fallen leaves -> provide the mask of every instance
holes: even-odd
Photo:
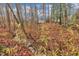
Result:
[[[75,29],[79,27],[79,25],[76,25],[76,28],[72,26],[67,28],[65,28],[62,26],[58,24],[54,23],[41,23],[43,24],[38,24],[38,27],[37,27],[34,25],[30,26],[32,25],[29,26],[25,29],[27,34],[26,39],[25,36],[19,27],[19,29],[17,29],[15,38],[11,39],[0,38],[0,44],[7,47],[7,48],[4,49],[5,53],[9,55],[13,55],[18,56],[18,55],[20,56],[33,55],[37,56],[35,55],[40,55],[44,56],[42,55],[46,56],[51,55],[49,56],[54,55],[54,56],[57,55],[67,55],[65,56],[70,55],[79,55],[79,35],[78,31],[79,29]],[[25,44],[22,44],[23,43]]]
[[[0,44],[6,46],[7,47],[11,47],[9,48],[4,48],[3,52],[4,50],[6,54],[7,52],[7,55],[15,55],[19,56],[19,53],[22,57],[23,56],[27,55],[25,56],[30,55],[31,55],[31,51],[25,47],[21,44],[20,44],[17,42],[11,39],[0,38]],[[18,52],[15,52],[15,54],[12,52],[16,50]],[[14,48],[11,48],[12,47]]]

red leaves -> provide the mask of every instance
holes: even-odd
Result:
[[[8,29],[0,28],[0,33],[3,32],[8,32],[10,30]]]
[[[17,43],[11,39],[0,38],[0,44],[7,46],[11,47],[9,46],[15,46]]]
[[[17,52],[13,55],[18,56],[31,56],[32,54],[27,48],[19,46],[16,47]]]
[[[24,44],[19,43],[21,44],[19,44],[17,40],[17,42],[12,39],[10,39],[0,38],[0,44],[8,47],[13,47],[14,48],[16,52],[15,52],[11,55],[16,56],[29,56],[36,54],[34,55],[44,54],[45,55],[47,53],[47,55],[49,55],[51,54],[46,52],[48,52],[50,51],[52,55],[70,55],[70,53],[75,53],[71,51],[76,50],[76,54],[77,53],[79,48],[77,47],[79,47],[78,42],[79,44],[79,38],[78,40],[79,36],[79,33],[78,33],[74,31],[75,30],[71,31],[73,29],[68,30],[60,25],[59,24],[51,23],[45,23],[41,24],[38,25],[40,25],[38,29],[36,26],[35,28],[33,24],[32,27],[28,27],[26,30],[26,33],[29,35],[26,35],[30,38],[27,38],[27,42],[28,41],[27,44],[30,42],[31,44],[30,43],[31,48],[33,48],[32,50],[30,49],[31,50],[27,49],[30,47],[28,46],[28,48],[25,47]],[[32,55],[31,51],[34,49],[36,50],[33,52],[33,53]],[[74,34],[72,35],[72,31]],[[74,48],[75,47],[77,48]],[[40,52],[41,51],[43,52]]]
[[[0,44],[8,47],[16,47],[14,48],[18,51],[14,54],[12,55],[21,56],[25,56],[30,55],[28,56],[32,55],[31,51],[25,47],[20,44],[19,44],[15,41],[11,39],[0,38]]]
[[[22,51],[22,50],[14,54],[16,56],[29,56],[33,55],[29,52],[25,51]]]

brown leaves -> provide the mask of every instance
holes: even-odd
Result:
[[[0,38],[0,44],[1,44],[8,47],[13,48],[17,51],[14,53],[13,51],[13,55],[14,55],[18,56],[17,55],[21,56],[24,55],[22,56],[28,55],[79,55],[79,35],[78,31],[77,33],[78,29],[73,30],[72,27],[65,28],[58,24],[54,23],[41,23],[43,24],[38,24],[38,27],[34,25],[29,26],[25,29],[27,34],[27,39],[25,39],[23,40],[23,36],[24,37],[23,33],[21,33],[19,32],[21,32],[19,29],[18,33],[15,34],[18,34],[19,33],[21,34],[17,35],[21,37],[22,35],[22,38],[19,38],[23,41],[20,42],[24,41],[25,40],[27,41],[27,43],[23,42],[27,45],[26,46],[30,43],[30,44],[27,49],[24,44],[19,43],[18,37],[17,38],[16,40],[10,39]],[[30,50],[33,51],[33,54],[30,52]],[[18,40],[17,42],[15,41]]]
[[[11,49],[7,48],[8,50],[8,52],[7,51],[6,49],[7,54],[8,53],[9,53],[9,55],[15,55],[19,56],[19,53],[22,57],[23,54],[23,56],[27,55],[25,56],[30,55],[31,55],[31,51],[25,47],[21,44],[17,44],[19,43],[11,39],[0,38],[0,44],[8,47],[14,47],[15,51],[16,50],[18,51],[14,53],[16,54],[12,53],[14,54],[10,54],[11,50],[10,52],[9,50]]]

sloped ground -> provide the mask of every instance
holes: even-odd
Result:
[[[2,47],[1,50],[0,54],[2,55],[6,55],[17,56],[31,56],[32,54],[30,50],[22,45],[23,44],[17,44],[19,43],[11,39],[0,38],[0,45],[4,46],[2,50]],[[1,53],[2,53],[3,54],[1,54]]]
[[[47,38],[48,43],[47,41],[47,46],[45,47],[47,47],[46,51],[48,56],[49,55],[79,55],[79,49],[78,44],[79,38],[78,39],[79,35],[79,34],[76,30],[72,30],[72,28],[69,28],[67,29],[57,24],[52,23],[54,24],[49,23],[51,24],[47,24],[40,26],[44,29],[41,30],[44,30],[40,32],[42,32],[41,36],[45,36],[46,34],[46,38],[45,41]],[[42,40],[42,39],[41,38],[41,40]]]
[[[22,55],[43,55],[41,56],[46,55],[52,55],[50,56],[55,55],[66,55],[64,56],[69,55],[79,55],[79,31],[78,33],[79,29],[78,30],[79,26],[77,25],[71,27],[71,26],[67,28],[65,28],[62,26],[58,24],[54,23],[41,23],[43,24],[38,24],[38,27],[37,27],[34,25],[26,27],[26,29],[27,35],[25,39],[23,35],[21,34],[23,34],[20,30],[17,32],[21,32],[20,34],[16,36],[17,38],[12,39],[8,39],[0,38],[0,45],[6,46],[6,47],[15,49],[14,51],[18,50],[17,51],[19,52],[17,52],[18,54],[17,54],[14,52],[10,53],[12,54],[9,53],[8,55],[19,55],[19,54]],[[21,38],[22,39],[18,39],[20,35],[22,35]],[[22,44],[22,42],[23,40],[25,44]],[[25,46],[28,48],[23,48],[23,46]],[[19,42],[20,40],[20,44]],[[19,47],[18,45],[19,43]],[[17,46],[17,50],[16,48]],[[23,53],[24,51],[24,54]]]
[[[0,34],[0,55],[7,56],[31,56],[32,54],[32,52],[26,47],[22,44],[21,44],[13,39],[10,39],[12,35],[11,36],[11,32],[10,34],[6,28],[6,30],[2,28],[0,30],[1,31]],[[7,36],[8,36],[8,37],[7,38]]]
[[[34,42],[34,43],[32,44],[35,50],[36,47],[35,55],[79,55],[79,47],[78,45],[79,41],[79,37],[78,39],[79,35],[77,27],[78,28],[77,26],[73,26],[68,28],[65,28],[58,24],[52,23],[42,23],[44,24],[40,24],[39,27],[38,32],[39,32],[38,36],[39,34],[39,38],[37,39],[37,43]],[[32,35],[35,33],[31,32]],[[35,46],[34,44],[35,43]]]

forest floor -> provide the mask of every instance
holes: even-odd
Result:
[[[11,33],[10,33],[6,30],[8,29],[0,28],[0,55],[7,55],[11,56],[9,55],[16,56],[29,56],[27,55],[32,56],[30,55],[37,56],[57,56],[55,55],[59,56],[63,56],[61,55],[65,56],[78,55],[79,55],[79,25],[77,25],[77,24],[73,26],[68,26],[70,27],[66,28],[62,26],[57,23],[41,23],[43,24],[38,24],[38,26],[34,25],[29,26],[25,28],[27,35],[24,35],[24,34],[21,29],[22,28],[18,28],[16,31],[16,36],[13,38],[11,38]]]

